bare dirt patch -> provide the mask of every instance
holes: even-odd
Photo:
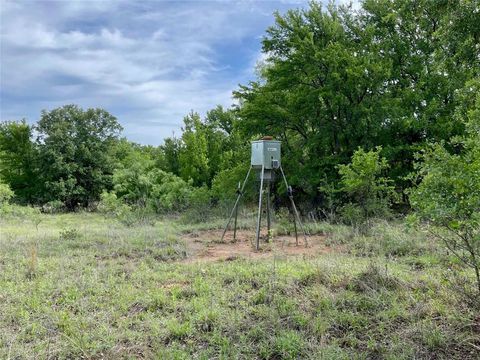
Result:
[[[260,242],[260,248],[257,252],[254,247],[255,237],[255,232],[242,230],[237,232],[236,241],[233,241],[233,232],[228,232],[222,242],[221,240],[222,230],[211,230],[192,233],[182,234],[182,240],[186,242],[187,252],[187,258],[182,262],[200,262],[223,261],[232,261],[240,258],[249,259],[256,259],[269,258],[274,256],[287,257],[298,257],[309,258],[341,249],[330,247],[325,244],[325,236],[315,235],[307,237],[307,246],[305,246],[303,235],[299,236],[299,243],[297,247],[295,236],[286,235],[276,236],[268,242],[266,242],[266,234],[262,234]]]

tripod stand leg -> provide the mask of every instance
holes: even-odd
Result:
[[[307,243],[307,238],[305,229],[302,223],[297,210],[294,200],[293,201],[293,196],[289,190],[289,195],[289,196],[292,206],[294,212],[294,216],[295,216],[303,232],[304,236],[304,240],[305,248],[308,244]],[[280,168],[284,182],[288,192],[289,188],[289,187],[282,167],[280,167]],[[296,228],[296,224],[294,222],[294,224]],[[297,240],[297,246],[298,244],[298,238]]]
[[[233,241],[236,242],[236,238],[237,224],[238,210],[238,206],[236,206],[235,209],[234,226]]]
[[[296,241],[296,246],[298,246],[298,233],[297,228],[296,217],[295,215],[293,219],[294,225],[294,229]]]
[[[270,190],[271,184],[269,181],[267,184],[267,200],[266,198],[267,204],[267,242],[271,241],[270,240],[271,234],[270,232],[271,228],[271,221],[270,202],[270,194],[271,188]]]
[[[262,201],[263,185],[264,171],[264,167],[262,164],[262,169],[260,175],[260,186],[259,197],[258,214],[257,221],[256,240],[256,249],[258,252],[259,248],[260,228],[261,222],[261,215]]]
[[[251,171],[251,167],[250,167],[245,178],[241,188],[238,195],[235,203],[228,220],[223,232],[221,239],[222,242],[223,240],[231,220],[234,214],[236,213],[238,205],[240,199],[243,194],[244,189],[247,181],[249,177]]]

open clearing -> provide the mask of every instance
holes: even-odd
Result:
[[[40,222],[24,217],[0,219],[0,359],[105,359],[134,358],[209,359],[213,358],[282,359],[310,358],[315,359],[477,359],[480,346],[480,328],[479,307],[466,284],[460,292],[462,278],[471,277],[460,265],[438,248],[422,233],[410,232],[401,224],[384,224],[373,229],[371,237],[356,236],[347,227],[325,224],[309,225],[315,235],[310,238],[308,247],[295,247],[294,236],[278,235],[272,244],[262,244],[262,250],[254,253],[250,244],[254,232],[244,223],[238,233],[239,241],[232,245],[230,231],[224,243],[219,243],[222,221],[197,225],[185,225],[175,220],[158,222],[153,226],[126,226],[95,214],[41,215]],[[461,276],[455,278],[451,269],[457,270]]]
[[[237,231],[235,242],[233,238],[233,232],[228,232],[221,243],[222,230],[207,230],[184,234],[181,239],[186,242],[187,257],[183,262],[210,261],[228,261],[240,259],[246,260],[263,259],[269,259],[273,257],[279,257],[284,258],[288,257],[313,258],[321,254],[329,253],[334,250],[325,244],[325,236],[314,235],[309,237],[305,247],[303,236],[299,233],[298,246],[296,244],[296,239],[294,235],[289,235],[275,236],[269,243],[265,242],[266,234],[263,234],[259,251],[255,251],[254,244],[254,233],[250,230]],[[340,251],[340,247],[336,246],[336,251]]]

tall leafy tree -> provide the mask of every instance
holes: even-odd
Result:
[[[184,118],[184,124],[183,133],[181,138],[182,144],[179,154],[179,158],[180,174],[183,179],[187,181],[192,179],[194,184],[199,186],[208,183],[209,179],[208,143],[206,130],[198,113],[192,112]]]
[[[176,175],[180,175],[180,164],[179,157],[181,142],[178,138],[175,137],[165,138],[164,144],[160,146],[160,151],[163,155],[158,163],[159,167],[164,170],[172,173]]]
[[[478,1],[457,2],[422,0],[394,0],[388,1],[366,0],[359,11],[331,5],[326,8],[313,1],[308,9],[288,11],[285,15],[276,14],[275,25],[269,28],[263,40],[263,51],[267,57],[259,79],[239,88],[234,94],[239,100],[240,126],[246,136],[273,135],[284,141],[284,165],[291,175],[293,183],[315,198],[319,183],[338,180],[335,165],[345,163],[359,146],[370,149],[381,144],[384,155],[391,165],[389,174],[396,182],[396,186],[405,187],[403,177],[412,170],[414,153],[425,147],[429,141],[439,141],[464,132],[464,124],[452,117],[456,104],[454,93],[462,88],[467,80],[478,75],[480,70],[479,22]]]
[[[288,172],[297,175],[291,178],[293,183],[299,185],[308,192],[314,192],[324,177],[336,177],[335,164],[347,161],[355,149],[360,145],[370,147],[377,143],[376,139],[381,130],[385,110],[376,94],[382,92],[389,72],[389,62],[375,52],[364,52],[365,44],[372,40],[369,34],[362,33],[358,21],[345,9],[332,6],[325,10],[319,3],[312,3],[308,10],[292,10],[283,16],[276,13],[276,24],[267,30],[267,34],[263,41],[263,50],[267,55],[267,60],[261,72],[262,79],[247,86],[241,86],[236,95],[242,101],[239,113],[247,134],[271,134],[284,141],[285,149],[285,166],[297,170]]]
[[[112,186],[111,180],[114,164],[110,149],[122,129],[116,118],[103,109],[90,109],[84,110],[75,105],[68,105],[49,111],[43,111],[40,119],[36,128],[38,135],[37,142],[39,150],[39,169],[43,187],[43,201],[61,200],[69,210],[80,206],[86,206],[91,202],[97,200],[103,190]]]
[[[464,131],[464,123],[453,116],[457,103],[455,94],[468,80],[478,76],[480,67],[479,27],[480,15],[478,8],[478,1],[464,1],[398,0],[388,1],[368,0],[363,3],[363,10],[359,18],[363,29],[367,29],[377,41],[368,44],[367,51],[376,51],[391,62],[385,93],[381,95],[389,110],[387,131],[382,143],[392,166],[392,175],[397,177],[402,176],[411,171],[415,152],[425,147],[426,142],[446,140]]]
[[[240,155],[245,143],[241,138],[235,126],[237,120],[234,111],[230,109],[226,110],[221,106],[218,106],[207,113],[204,121],[207,140],[208,156],[210,168],[209,180],[208,185],[210,186],[214,177],[221,171],[231,168],[243,160]]]

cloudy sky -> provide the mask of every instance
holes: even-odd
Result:
[[[17,120],[26,118],[29,123],[37,122],[41,109],[51,109],[72,102],[83,107],[102,107],[116,116],[124,128],[124,134],[128,139],[145,144],[158,145],[174,131],[178,134],[184,115],[193,109],[203,114],[218,103],[228,107],[232,104],[231,92],[240,84],[255,78],[255,64],[261,57],[260,42],[266,28],[273,23],[272,13],[276,10],[283,12],[290,8],[306,6],[301,0],[215,2],[211,1],[177,2],[154,1],[11,1],[1,0],[0,5],[1,50],[0,55],[0,120]]]

